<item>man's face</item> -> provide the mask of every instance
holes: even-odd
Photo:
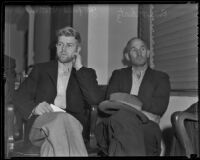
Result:
[[[132,65],[137,66],[144,66],[147,62],[149,56],[149,52],[148,52],[146,47],[143,41],[139,39],[136,39],[134,40],[130,43],[129,50],[127,54],[128,60],[130,60],[132,64]]]
[[[62,63],[67,63],[72,61],[74,57],[74,53],[77,52],[78,45],[77,43],[77,39],[76,41],[75,37],[69,36],[68,37],[64,36],[60,36],[59,38],[58,36],[58,41],[56,45],[57,50],[57,54],[58,60]]]

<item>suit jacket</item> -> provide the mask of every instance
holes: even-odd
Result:
[[[53,104],[57,93],[58,61],[52,61],[50,62],[42,63],[35,65],[29,76],[23,82],[15,93],[13,102],[17,110],[21,113],[23,117],[27,120],[33,109],[35,107],[40,103],[44,101],[50,104],[51,103]],[[68,84],[66,91],[66,112],[70,113],[79,120],[85,127],[87,119],[86,111],[89,105],[96,104],[100,103],[104,98],[104,93],[100,89],[97,82],[96,77],[96,72],[92,69],[83,67],[77,71],[73,67],[72,69]],[[30,124],[31,126],[36,116],[32,116]]]
[[[134,113],[127,110],[120,110],[108,118],[104,118],[101,123],[97,125],[95,132],[97,139],[98,144],[105,153],[111,156],[140,156],[144,155],[159,156],[161,150],[160,146],[161,138],[161,132],[158,124],[152,121],[144,121],[137,116],[136,112]],[[138,97],[142,103],[142,110],[145,110],[154,114],[162,116],[166,110],[169,102],[170,86],[169,79],[168,75],[162,72],[154,70],[147,68],[140,86],[137,98]],[[106,98],[109,99],[111,94],[117,92],[122,92],[130,94],[131,89],[132,85],[132,68],[130,67],[119,69],[114,71],[109,82],[107,89]]]
[[[12,102],[13,95],[15,86],[15,81],[16,75],[15,68],[16,66],[15,59],[12,58],[6,55],[4,55],[4,71],[5,93],[5,103],[6,105]]]
[[[162,116],[166,110],[169,102],[170,90],[170,86],[169,77],[166,73],[159,71],[154,70],[148,67],[146,71],[140,86],[138,94],[138,98],[142,101],[143,105],[142,104],[142,109],[154,114]],[[107,100],[111,94],[115,92],[121,92],[130,93],[132,85],[132,67],[126,67],[128,68],[124,68],[113,71],[107,90],[107,95],[106,93]]]

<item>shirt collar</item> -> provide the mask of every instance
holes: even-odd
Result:
[[[63,74],[64,73],[65,74],[71,71],[72,67],[72,63],[66,63],[64,64],[58,61],[58,73]]]
[[[139,70],[132,66],[132,72],[133,74],[137,74],[139,71],[141,74],[141,78],[143,76],[145,72],[148,67],[148,65],[145,65],[145,66],[139,69]]]

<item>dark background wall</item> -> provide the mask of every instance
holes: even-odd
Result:
[[[50,26],[51,26],[50,33],[50,59],[55,59],[55,47],[56,39],[55,34],[57,30],[66,26],[72,26],[73,20],[73,5],[70,5],[66,6],[51,6],[51,19]]]
[[[65,26],[72,26],[73,20],[73,5],[68,5],[66,6],[31,6],[35,13],[34,24],[33,49],[34,55],[33,60],[34,58],[34,63],[38,63],[45,62],[50,60],[55,59],[55,34],[57,30]],[[15,59],[16,61],[16,69],[17,73],[24,71],[27,71],[28,65],[27,61],[28,57],[28,41],[29,19],[29,15],[26,10],[24,5],[20,6],[5,6],[5,27],[4,31],[5,47],[4,54]]]

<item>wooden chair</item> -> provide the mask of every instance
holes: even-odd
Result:
[[[6,107],[5,113],[6,117],[6,131],[5,135],[7,135],[6,141],[6,156],[7,158],[12,157],[39,157],[39,154],[40,148],[34,146],[30,144],[24,144],[24,137],[25,123],[23,126],[22,140],[16,141],[14,139],[14,119],[15,115],[14,110],[14,106],[11,104],[7,106]],[[95,105],[91,106],[91,107],[89,119],[90,119],[89,130],[89,143],[86,144],[86,146],[89,156],[94,157],[98,156],[97,152],[98,153],[99,152],[98,148],[96,144],[96,139],[94,133],[95,128],[97,119],[97,106]],[[101,86],[101,88],[105,91],[107,86],[105,85]],[[161,151],[161,155],[162,157],[162,152],[164,151]]]
[[[15,157],[39,157],[40,149],[39,147],[34,146],[30,143],[27,143],[27,141],[25,141],[25,131],[26,123],[27,122],[23,121],[22,130],[22,135],[20,140],[15,140],[14,136],[15,134],[14,125],[15,125],[14,121],[15,117],[14,106],[13,104],[9,104],[5,106],[5,133],[6,137],[5,144],[6,144],[5,149],[6,147],[5,156],[6,158]],[[86,146],[89,156],[94,157],[96,157],[98,152],[98,148],[96,144],[96,139],[94,133],[97,117],[97,105],[93,105],[88,112],[89,112],[89,120],[88,125],[89,129],[88,143],[87,141]],[[101,87],[104,91],[106,88],[106,86],[101,86]]]
[[[174,151],[172,152],[180,152],[178,153],[172,153],[172,155],[184,155],[188,157],[195,154],[196,155],[198,155],[199,146],[198,144],[199,140],[198,135],[199,133],[198,128],[199,118],[198,120],[197,108],[196,111],[197,112],[190,113],[192,112],[182,111],[178,111],[173,113],[171,117],[171,121],[173,129],[175,133],[175,136],[178,141],[178,144],[180,144],[180,149],[174,146],[177,146],[177,144],[175,144],[175,138],[173,146],[175,147],[172,147]],[[196,108],[198,103],[194,104],[193,105],[193,106],[196,105]],[[188,128],[188,126],[189,125],[192,127]],[[196,145],[194,144],[196,141]],[[183,150],[183,151],[181,150],[182,148]],[[193,134],[195,135],[192,135]]]
[[[39,156],[40,148],[32,145],[33,144],[27,143],[25,143],[24,138],[24,133],[25,135],[24,128],[23,128],[22,137],[22,139],[15,141],[14,136],[14,117],[15,115],[14,110],[14,106],[11,104],[10,104],[6,106],[5,121],[5,127],[6,143],[5,141],[6,147],[6,152],[5,154],[6,158],[15,157],[37,157]],[[97,113],[96,106],[92,106],[92,109],[90,115],[90,136],[89,134],[90,139],[88,144],[86,146],[89,156],[97,156],[98,149],[96,145],[96,140],[94,134],[94,129],[97,117]],[[22,126],[25,127],[25,124]]]

